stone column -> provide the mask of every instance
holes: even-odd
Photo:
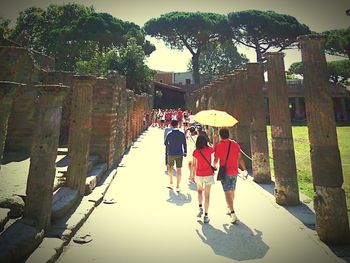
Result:
[[[53,186],[55,175],[56,160],[62,112],[62,102],[68,91],[68,86],[46,85],[37,85],[35,87],[39,94],[36,109],[36,125],[32,139],[31,157],[26,191],[26,199],[24,211],[24,218],[33,219],[38,230],[42,229],[47,230],[50,226],[52,201],[53,195]]]
[[[98,79],[93,89],[93,98],[92,121],[92,127],[90,143],[90,154],[99,156],[103,162],[107,163],[110,168],[114,162],[117,127],[117,107],[119,92],[116,78],[119,77],[110,75],[108,79]]]
[[[251,156],[250,131],[250,121],[251,123],[250,117],[251,115],[250,110],[250,106],[247,100],[247,70],[235,70],[235,83],[233,87],[234,91],[233,98],[234,96],[234,117],[239,121],[234,127],[235,132],[237,141],[241,147],[241,149],[245,154],[242,153],[243,158],[247,168],[250,169],[252,168],[252,163],[250,159],[245,156],[246,153],[250,158]]]
[[[298,38],[301,48],[304,76],[306,114],[307,118],[311,160],[314,188],[315,189],[314,204],[316,215],[316,230],[321,240],[330,244],[340,244],[349,240],[349,224],[344,190],[342,189],[343,179],[342,169],[337,137],[334,115],[328,79],[327,67],[324,50],[325,36],[319,35],[306,35]]]
[[[93,86],[96,82],[96,78],[91,76],[73,76],[73,87],[72,102],[68,149],[70,162],[68,168],[66,185],[77,190],[79,196],[83,196],[85,192],[85,185],[88,169],[89,152],[91,128],[92,97],[93,91]]]
[[[300,203],[295,158],[294,147],[292,133],[290,113],[288,101],[288,94],[284,64],[284,53],[266,53],[265,58],[267,59],[268,79],[268,84],[269,106],[271,129],[272,144],[275,178],[275,194],[276,202],[281,205],[296,205]]]
[[[12,107],[13,99],[15,95],[17,90],[22,84],[16,83],[15,82],[1,81],[0,84],[0,170],[1,168],[1,162],[3,157],[3,153],[5,145],[7,132],[8,120]]]
[[[270,167],[266,123],[263,92],[264,80],[264,71],[262,63],[248,63],[247,66],[248,83],[247,87],[248,95],[248,103],[251,108],[251,118],[250,135],[252,159],[252,168],[254,181],[258,183],[270,183],[271,181]]]

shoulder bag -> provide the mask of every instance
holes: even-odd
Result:
[[[228,150],[225,162],[225,164],[220,166],[219,169],[217,176],[217,179],[218,181],[225,180],[226,172],[226,163],[230,152],[231,142],[230,140]]]
[[[200,149],[199,152],[203,158],[204,158],[211,168],[213,173],[214,174],[216,170],[206,158],[202,152],[201,151]]]

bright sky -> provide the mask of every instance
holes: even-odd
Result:
[[[265,10],[272,10],[276,12],[292,15],[300,22],[309,26],[311,30],[318,32],[339,28],[345,28],[350,26],[350,16],[346,16],[345,11],[350,8],[350,0],[344,0],[263,0],[178,0],[174,1],[160,0],[89,0],[85,1],[79,0],[8,0],[0,0],[0,16],[15,20],[19,12],[31,6],[37,6],[45,8],[50,4],[61,4],[71,2],[80,3],[88,6],[93,5],[97,12],[106,12],[120,19],[130,21],[142,26],[149,19],[171,11],[186,11],[193,12],[198,11],[225,14],[236,11],[252,9]],[[186,71],[188,62],[191,56],[187,50],[181,51],[170,50],[162,42],[155,39],[150,39],[157,49],[148,59],[148,66],[154,69],[179,72]],[[300,50],[287,50],[285,58],[285,66],[287,70],[291,63],[301,60]],[[252,62],[256,62],[255,52],[251,49],[243,47],[238,47],[239,52],[244,53]],[[329,61],[337,58],[331,57],[326,57]]]

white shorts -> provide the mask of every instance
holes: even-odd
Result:
[[[195,176],[195,181],[199,187],[203,188],[205,184],[206,185],[210,185],[215,184],[215,182],[214,175],[210,175],[212,176]]]

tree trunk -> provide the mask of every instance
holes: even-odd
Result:
[[[197,86],[199,86],[200,82],[199,65],[199,53],[192,55],[193,76],[194,82],[194,84]]]
[[[257,43],[255,47],[256,55],[257,62],[263,62],[262,54],[260,50],[260,48],[258,44]]]

